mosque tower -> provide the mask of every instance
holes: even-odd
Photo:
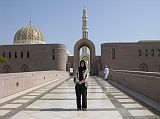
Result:
[[[88,21],[87,12],[85,8],[85,6],[83,10],[82,21],[82,38],[88,38]]]

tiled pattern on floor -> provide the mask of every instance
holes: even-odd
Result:
[[[76,98],[74,85],[73,81],[73,77],[65,82],[64,83],[60,82],[52,83],[46,86],[42,87],[38,89],[25,94],[14,99],[8,101],[4,103],[0,104],[0,119],[38,119],[85,119],[138,119],[136,118],[143,119],[160,119],[157,115],[154,114],[134,100],[102,79],[96,77],[94,78],[89,78],[89,86],[87,90],[87,99],[88,107],[87,111],[76,111]],[[61,83],[61,85],[57,85],[60,84]]]
[[[124,119],[138,119],[136,118],[141,119],[160,119],[160,117],[158,117],[158,116],[154,114],[145,107],[140,104],[134,100],[130,97],[125,94],[108,83],[104,83],[104,80],[100,80],[100,78],[95,78],[97,82],[101,87],[104,92],[111,101],[112,103]]]

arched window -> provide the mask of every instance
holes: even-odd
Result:
[[[29,58],[29,51],[27,51],[27,58]]]
[[[3,57],[5,57],[5,52],[3,52]]]
[[[2,72],[5,73],[10,73],[11,71],[11,67],[8,65],[4,65],[2,68]]]
[[[140,48],[138,52],[140,57],[141,55],[142,57],[142,54]]]
[[[112,48],[112,59],[116,59],[116,49],[114,48]]]
[[[15,58],[17,58],[17,51],[15,51]]]
[[[160,49],[158,49],[158,56],[160,56]]]
[[[21,51],[21,58],[23,58],[23,51]]]
[[[21,71],[24,72],[28,72],[29,70],[29,66],[25,64],[21,66]]]
[[[57,59],[55,57],[55,49],[52,49],[52,60],[53,60]]]
[[[148,51],[149,50],[145,49],[145,56],[148,56]]]
[[[11,58],[11,52],[9,50],[9,58]]]
[[[154,56],[154,49],[151,50],[151,55]]]
[[[140,65],[140,71],[146,71],[147,72],[148,71],[148,67],[147,64],[143,63]]]

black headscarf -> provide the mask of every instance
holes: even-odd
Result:
[[[78,68],[79,74],[79,80],[83,80],[83,71],[87,70],[86,69],[86,65],[84,60],[81,60],[80,63],[80,67]],[[84,63],[84,67],[81,67],[81,63],[83,62]]]

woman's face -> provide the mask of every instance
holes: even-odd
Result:
[[[84,62],[81,62],[81,67],[84,67]]]

